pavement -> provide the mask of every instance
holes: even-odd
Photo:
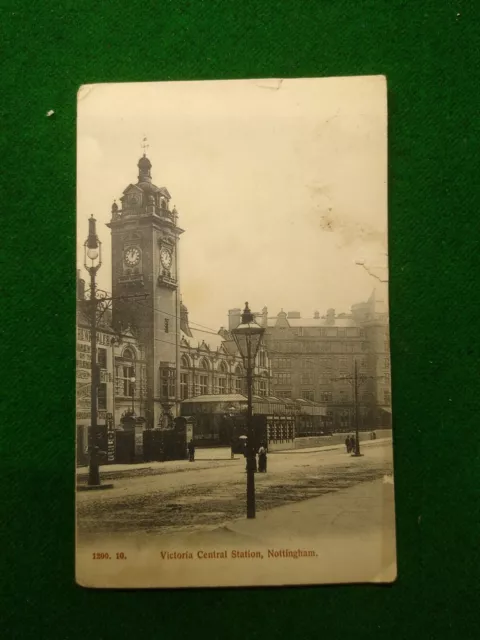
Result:
[[[229,447],[217,447],[215,448],[197,448],[195,452],[195,457],[196,461],[231,460],[231,451]],[[184,462],[188,467],[189,463],[187,459],[182,461],[145,462],[140,463],[116,464],[102,465],[103,470],[109,470],[122,471],[130,469],[140,469],[155,468],[161,466],[174,466],[174,463],[179,462]],[[84,466],[77,467],[77,474],[86,473],[88,468],[85,464]],[[240,455],[236,454],[236,458],[242,457]]]
[[[211,467],[212,461],[216,467],[230,465],[243,458],[243,456],[236,454],[234,460],[231,459],[231,450],[227,446],[217,448],[197,448],[195,454],[195,463],[193,464],[186,460],[141,463],[104,465],[100,467],[101,478],[124,477],[133,476],[139,473],[148,474],[163,473],[173,473],[195,469],[206,469]],[[298,449],[289,449],[270,452],[268,456],[276,456],[282,454],[305,454],[338,450],[345,450],[345,444],[325,445],[326,446]],[[88,466],[82,466],[76,468],[77,480],[86,481],[88,474]],[[388,442],[392,438],[384,438],[361,443],[361,448]]]
[[[287,449],[276,452],[272,452],[272,454],[279,453],[299,454],[304,453],[312,453],[318,451],[318,452],[334,450],[345,450],[345,443],[339,444],[325,445],[320,447],[313,447],[297,449]],[[360,449],[363,449],[364,446],[368,446],[373,445],[376,443],[384,443],[392,440],[391,436],[386,438],[380,438],[373,440],[361,441],[360,445]]]

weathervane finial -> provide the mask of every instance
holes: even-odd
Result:
[[[146,152],[149,147],[146,136],[144,136],[142,142],[141,147],[143,148],[144,154],[145,156],[146,154]]]

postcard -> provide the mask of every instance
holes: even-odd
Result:
[[[78,92],[77,157],[76,400],[76,582],[88,588],[189,588],[392,582],[397,578],[396,557],[389,332],[387,200],[387,86],[385,76],[141,83],[84,85]]]

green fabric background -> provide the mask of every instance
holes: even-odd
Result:
[[[10,2],[1,2],[2,82],[0,137],[2,153],[1,197],[2,330],[1,507],[0,636],[7,638],[169,638],[199,635],[217,638],[289,638],[294,637],[363,638],[474,638],[475,591],[478,587],[479,493],[478,385],[480,300],[478,283],[479,139],[479,50],[478,3],[449,0],[331,0],[141,1],[115,2],[70,1]],[[74,586],[74,421],[75,133],[76,91],[82,83],[133,81],[353,75],[386,74],[389,90],[391,322],[399,574],[398,583],[389,587],[357,586],[284,589],[158,592],[94,592]]]

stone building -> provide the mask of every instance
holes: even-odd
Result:
[[[374,428],[391,425],[391,396],[388,307],[375,290],[366,302],[353,305],[349,314],[344,313],[336,314],[334,309],[329,309],[322,317],[317,310],[311,318],[302,318],[299,311],[281,312],[271,319],[265,307],[257,319],[266,328],[265,344],[271,360],[272,376],[271,394],[280,398],[303,399],[319,403],[326,408],[328,428],[347,430],[353,428],[354,363],[356,359],[358,370],[358,399],[360,428]]]
[[[111,322],[111,310],[99,304],[97,311],[97,362],[99,369],[97,396],[97,420],[99,427],[104,427],[109,419],[114,430],[123,430],[122,418],[133,412],[139,415],[144,415],[145,409],[146,380],[146,366],[144,350],[131,329],[127,327],[122,331],[118,332],[113,329]],[[89,311],[89,301],[85,299],[85,284],[77,272],[76,353],[76,414],[77,436],[77,458],[80,463],[86,463],[88,447],[88,429],[91,422],[91,337]]]
[[[191,328],[188,319],[188,310],[182,303],[181,308],[181,348],[180,371],[180,394],[181,400],[198,396],[236,394],[246,394],[246,378],[242,359],[230,332],[222,327],[217,334],[207,330]],[[254,395],[265,396],[270,395],[270,365],[267,352],[264,346],[260,348],[256,359],[254,371]]]

